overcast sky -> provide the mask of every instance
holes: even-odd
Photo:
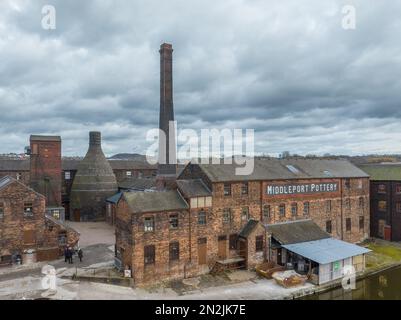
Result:
[[[268,1],[264,0],[160,0],[78,1],[0,0],[0,153],[21,152],[28,143],[30,133],[62,135],[64,155],[85,155],[89,130],[101,130],[103,137],[103,149],[109,155],[120,152],[144,152],[150,145],[145,139],[147,130],[158,126],[159,98],[159,47],[162,42],[172,43],[174,48],[174,99],[175,115],[180,129],[223,128],[255,128],[257,152],[275,155],[285,150],[295,153],[336,154],[401,153],[401,1],[365,0],[361,1],[299,0]],[[347,31],[342,26],[342,7],[350,3],[356,7],[356,29]],[[56,30],[42,29],[42,8],[46,3],[56,7]]]

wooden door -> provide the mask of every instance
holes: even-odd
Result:
[[[199,265],[203,265],[207,264],[207,243],[205,242],[199,242],[198,245],[198,263]]]
[[[26,245],[30,245],[35,244],[35,230],[24,230],[23,236],[24,240],[24,244]]]
[[[79,223],[80,219],[80,213],[79,209],[74,209],[74,221],[78,221]]]
[[[227,238],[225,237],[219,237],[218,242],[218,255],[219,259],[226,259],[227,257]]]

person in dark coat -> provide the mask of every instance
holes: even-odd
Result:
[[[83,252],[81,248],[79,248],[78,252],[78,256],[80,260],[80,262],[82,262],[83,254]]]
[[[68,259],[70,264],[73,264],[73,252],[71,248],[68,248],[68,255],[69,259]]]
[[[66,245],[64,248],[64,253],[65,261],[67,264],[68,259],[69,261],[68,254],[68,249]]]

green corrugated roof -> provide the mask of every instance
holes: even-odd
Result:
[[[359,167],[368,174],[370,175],[371,179],[372,180],[383,181],[400,180],[401,182],[401,164],[397,163],[399,164],[374,164],[360,165]]]

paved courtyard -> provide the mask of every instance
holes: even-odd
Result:
[[[73,228],[80,233],[80,246],[84,248],[91,245],[99,244],[103,244],[114,245],[115,241],[115,231],[114,227],[109,224],[105,222],[78,222],[66,221],[66,224]]]

